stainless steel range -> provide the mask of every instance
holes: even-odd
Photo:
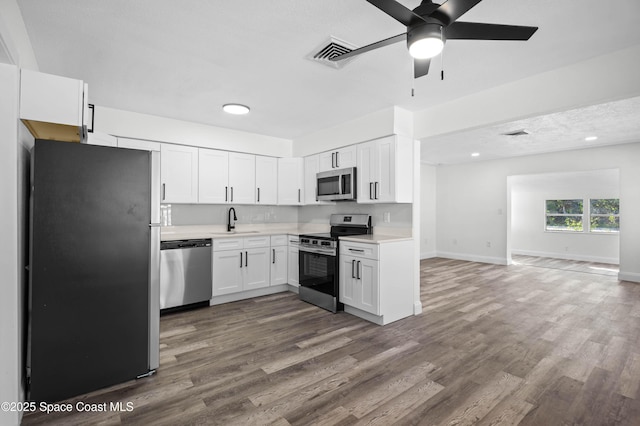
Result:
[[[339,289],[339,258],[338,237],[343,236],[360,235],[372,233],[371,218],[369,214],[332,214],[330,220],[331,232],[320,234],[306,234],[300,235],[299,255],[299,298],[335,313],[343,309],[343,305],[338,301]]]

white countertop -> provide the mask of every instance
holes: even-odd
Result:
[[[414,239],[412,237],[391,235],[377,234],[373,233],[375,234],[363,235],[347,236],[338,238],[342,241],[348,241],[364,243],[378,244],[391,242],[410,241]]]
[[[272,227],[264,226],[236,226],[235,232],[226,232],[226,226],[214,225],[193,225],[189,226],[173,226],[161,228],[161,241],[213,238],[234,238],[256,236],[264,236],[288,234],[293,235],[299,235],[301,232],[297,226],[289,225],[284,226],[280,225],[276,225]]]

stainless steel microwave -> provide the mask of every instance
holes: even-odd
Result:
[[[317,196],[317,200],[322,201],[339,201],[356,200],[356,167],[338,169],[317,173],[317,182],[316,186]]]

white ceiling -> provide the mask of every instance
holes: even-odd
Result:
[[[440,82],[440,59],[433,62],[431,75],[413,81],[411,60],[403,43],[366,53],[338,71],[304,58],[331,35],[360,46],[404,32],[403,26],[364,0],[237,0],[233,1],[161,0],[18,0],[41,71],[81,79],[89,83],[89,101],[98,105],[291,139],[396,105],[414,112],[483,90],[631,46],[640,44],[640,1],[634,0],[607,2],[596,0],[484,0],[460,20],[537,26],[541,29],[527,42],[449,41],[444,51],[446,79]],[[221,112],[220,105],[231,102],[245,103],[253,109],[247,117],[229,116]],[[430,154],[429,162],[460,161],[442,153],[442,161]],[[419,4],[419,0],[402,0],[411,9]],[[531,150],[541,142],[530,143]],[[533,123],[522,123],[533,128]]]

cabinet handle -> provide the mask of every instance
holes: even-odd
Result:
[[[166,185],[164,182],[162,185],[162,200],[164,201],[166,198]]]
[[[355,273],[355,264],[356,260],[354,260],[356,259],[352,260],[352,278],[356,278]]]
[[[260,188],[257,188],[257,201],[259,204],[260,200]]]
[[[336,157],[336,168],[340,167],[339,166],[339,152],[337,152],[335,153]]]
[[[359,252],[364,253],[364,249],[358,249],[350,248],[347,250],[355,252]]]
[[[248,267],[248,253],[249,252],[245,251],[245,267]]]
[[[333,168],[337,167],[335,165],[335,153],[332,153],[332,168]]]
[[[361,261],[358,261],[357,264],[357,268],[356,273],[357,271],[357,277],[356,277],[359,281],[361,278],[360,270],[361,268]]]
[[[225,186],[225,202],[228,202],[228,186]]]
[[[233,194],[233,187],[231,187],[231,194],[230,201],[233,202],[233,197],[234,199]]]
[[[240,268],[244,267],[243,266],[243,254],[244,253],[240,252]]]
[[[302,202],[301,201],[301,189],[298,189],[298,203]]]
[[[275,264],[275,258],[276,256],[275,249],[272,249],[273,257],[272,263]]]
[[[374,189],[374,193],[376,201],[378,199],[378,195],[379,191],[378,190],[379,186],[379,182],[375,182]]]
[[[373,182],[370,182],[370,200],[374,199],[373,198]]]

